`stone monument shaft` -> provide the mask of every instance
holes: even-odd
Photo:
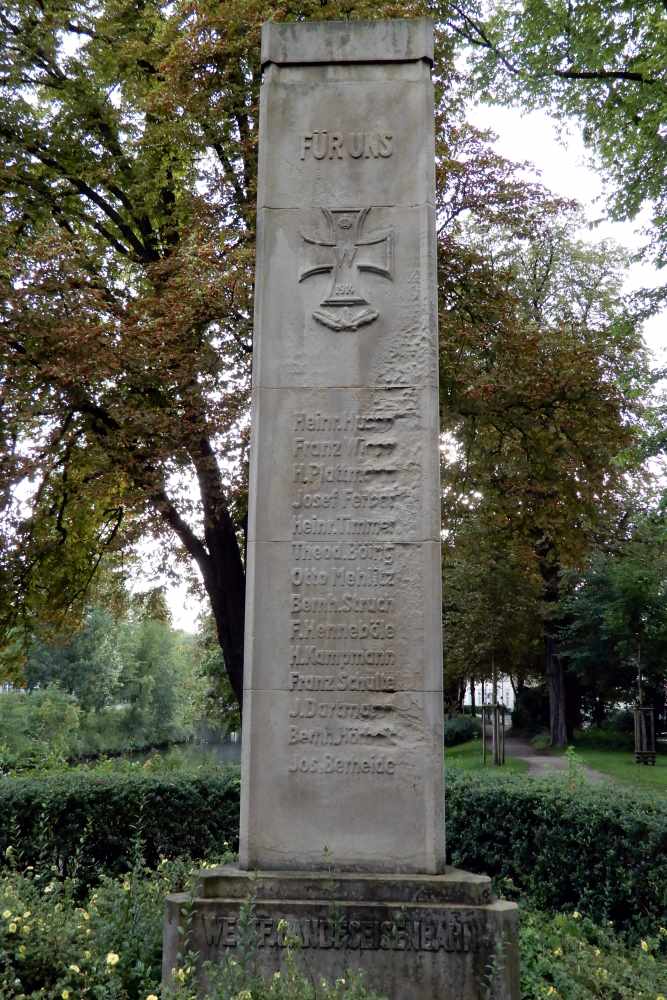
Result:
[[[258,242],[248,560],[240,862],[244,869],[438,873],[444,869],[439,450],[432,62],[433,45],[430,21],[268,24],[263,31],[258,208]]]

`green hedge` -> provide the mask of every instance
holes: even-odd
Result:
[[[667,923],[667,802],[623,791],[616,786],[581,786],[572,790],[554,777],[540,781],[524,777],[472,776],[448,777],[447,814],[448,855],[454,865],[508,880],[530,897],[531,905],[550,910],[579,910],[599,922],[611,919],[618,926],[652,933],[657,922]]]
[[[447,857],[457,866],[510,880],[540,908],[579,910],[598,921],[611,919],[619,926],[651,931],[657,922],[667,924],[667,805],[611,787],[569,789],[553,778],[547,783],[523,777],[464,774],[447,777]],[[116,874],[130,869],[138,836],[146,862],[152,866],[163,856],[187,855],[202,858],[221,852],[227,843],[234,850],[238,839],[239,776],[237,767],[173,775],[68,775],[35,779],[0,779],[0,859],[11,844],[20,866],[50,864],[86,883],[93,883],[101,872]]]
[[[0,779],[0,861],[9,846],[20,865],[54,865],[60,874],[74,877],[85,884],[91,884],[102,873],[115,875],[131,869],[140,842],[145,863],[154,868],[161,856],[173,857],[184,855],[200,858],[223,851],[227,843],[234,850],[238,847],[239,769],[231,766],[225,769],[152,775],[130,774],[87,775],[80,772],[39,778]]]
[[[467,742],[480,736],[481,732],[481,722],[476,718],[469,716],[460,715],[445,720],[444,725],[443,738],[444,746],[450,748],[461,744]]]

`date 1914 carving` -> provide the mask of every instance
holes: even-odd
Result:
[[[371,272],[393,280],[394,236],[393,227],[364,233],[365,222],[371,209],[330,209],[321,208],[327,227],[326,235],[322,237],[301,232],[301,236],[308,249],[309,259],[299,275],[299,282],[318,274],[332,274],[333,278],[328,295],[313,314],[316,321],[335,331],[355,330],[374,321],[380,315],[368,302],[357,286],[358,281],[357,272]]]

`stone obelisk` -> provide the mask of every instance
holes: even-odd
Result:
[[[517,999],[516,907],[493,899],[488,878],[445,869],[442,709],[440,513],[432,24],[420,19],[367,22],[268,23],[263,29],[258,202],[258,225],[239,867],[203,872],[193,910],[190,948],[219,963],[240,945],[239,908],[250,894],[254,899],[255,942],[261,967],[270,972],[280,968],[287,926],[308,974],[333,978],[352,966],[366,970],[370,985],[396,1000]],[[165,981],[175,963],[184,896],[168,900],[165,930]]]
[[[444,866],[440,528],[432,62],[432,32],[427,20],[356,23],[266,24],[263,38],[264,79],[261,104],[253,428],[251,460],[240,865],[255,868],[438,873]]]

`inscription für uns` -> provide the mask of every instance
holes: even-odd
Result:
[[[317,160],[328,159],[342,159],[349,157],[354,159],[387,158],[393,155],[393,133],[365,132],[343,132],[321,129],[300,135],[300,159],[305,160],[312,157]]]

